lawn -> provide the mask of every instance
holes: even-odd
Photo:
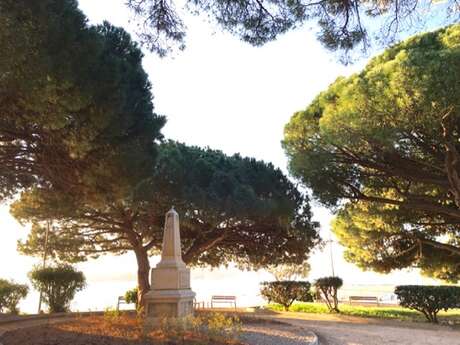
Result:
[[[398,306],[386,307],[359,306],[355,305],[344,304],[339,304],[339,309],[343,315],[389,319],[395,319],[409,321],[426,321],[425,317],[419,312]],[[292,305],[289,310],[294,312],[317,313],[330,313],[324,303],[311,303],[299,302]],[[438,313],[439,321],[442,322],[446,322],[450,321],[456,323],[460,323],[460,309],[453,309],[446,312],[442,311]],[[282,306],[275,304],[271,304],[267,307],[272,310],[280,311],[284,310]]]

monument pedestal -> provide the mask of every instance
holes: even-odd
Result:
[[[148,326],[156,326],[163,318],[178,317],[183,317],[193,314],[193,302],[195,295],[190,286],[190,271],[182,260],[181,253],[179,223],[179,218],[177,212],[173,209],[166,214],[165,227],[161,260],[156,267],[151,270],[151,289],[145,296],[145,321]]]

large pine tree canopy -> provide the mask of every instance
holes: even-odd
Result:
[[[460,25],[455,25],[436,31],[413,37],[393,47],[371,60],[364,70],[347,78],[339,78],[325,91],[316,97],[306,110],[294,114],[285,130],[284,148],[289,158],[290,171],[306,186],[311,189],[314,197],[327,206],[339,211],[332,227],[340,242],[346,247],[346,258],[364,268],[384,272],[405,267],[420,267],[426,274],[443,279],[456,281],[460,276],[460,177]]]
[[[27,241],[19,246],[22,252],[32,255],[41,255],[43,248],[45,229],[40,225],[48,219],[53,219],[53,229],[50,239],[50,255],[58,260],[75,262],[109,252],[121,254],[139,245],[152,254],[161,250],[165,214],[173,204],[181,217],[181,232],[184,260],[189,264],[217,266],[231,262],[235,262],[246,268],[255,268],[284,263],[301,264],[307,259],[311,250],[318,242],[318,223],[312,222],[308,200],[282,172],[271,165],[254,159],[226,155],[219,151],[188,146],[173,142],[166,142],[159,146],[158,157],[152,176],[139,184],[134,197],[113,200],[104,204],[91,205],[82,201],[79,195],[71,195],[38,188],[23,194],[21,199],[12,205],[12,213],[19,220],[36,224]]]
[[[149,255],[158,253],[161,248],[165,212],[174,204],[181,216],[184,259],[189,264],[217,266],[233,262],[249,269],[281,264],[301,264],[308,258],[311,250],[319,242],[318,225],[312,221],[308,200],[283,173],[272,165],[254,159],[226,155],[219,151],[188,146],[164,140],[160,132],[166,119],[154,113],[150,83],[142,66],[142,51],[123,29],[115,27],[106,22],[97,26],[90,26],[74,0],[14,1],[0,1],[0,48],[11,53],[0,55],[0,199],[16,197],[10,211],[20,222],[33,224],[28,240],[19,244],[19,250],[29,255],[42,256],[46,230],[49,224],[49,256],[56,261],[78,262],[107,253],[120,254],[133,250],[137,260],[140,299],[149,289]]]
[[[109,188],[100,181],[115,174],[120,179],[135,183],[137,178],[149,173],[150,163],[155,141],[161,138],[160,130],[164,124],[164,118],[153,113],[151,86],[141,64],[142,54],[126,32],[107,23],[99,26],[89,26],[74,0],[59,1],[51,0],[37,1],[31,0],[21,1],[5,0],[0,2],[0,48],[2,52],[0,59],[0,200],[34,184],[69,190],[86,185],[89,190]]]

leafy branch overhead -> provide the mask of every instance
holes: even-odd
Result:
[[[429,1],[408,0],[402,1],[390,0],[386,1],[364,0],[245,0],[241,1],[221,0],[190,0],[183,3],[170,0],[128,0],[127,5],[136,14],[140,39],[152,50],[163,56],[177,46],[182,50],[185,46],[186,29],[182,16],[182,10],[205,15],[224,30],[255,46],[260,46],[297,27],[307,24],[318,23],[317,35],[319,40],[327,49],[347,52],[360,45],[365,49],[373,42],[391,43],[398,38],[398,34],[413,27],[420,30],[420,23],[427,18],[442,18],[446,24],[458,21],[458,3],[454,0],[450,0],[442,5]]]

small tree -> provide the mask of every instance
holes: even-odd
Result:
[[[4,312],[5,307],[10,313],[15,314],[19,314],[18,304],[21,299],[26,297],[29,289],[27,285],[19,284],[4,279],[0,279],[0,312]]]
[[[448,311],[448,309],[460,307],[460,287],[456,286],[427,286],[405,285],[395,287],[395,294],[399,297],[400,305],[407,308],[416,310],[424,314],[428,321],[434,323],[438,323],[437,315],[440,310]]]
[[[330,312],[335,312],[339,313],[338,304],[338,298],[337,296],[338,290],[343,284],[342,278],[331,276],[333,277],[326,277],[320,278],[316,280],[314,285],[316,289],[320,293],[324,300]]]
[[[124,296],[126,303],[131,303],[136,305],[136,310],[138,307],[138,287],[137,287],[127,291],[126,292]]]
[[[69,305],[76,293],[84,288],[86,284],[86,280],[84,276],[83,272],[78,271],[70,265],[56,265],[58,266],[43,268],[36,268],[30,272],[30,278],[35,289],[43,292],[45,302],[49,307],[49,311],[52,313],[69,311]]]
[[[260,292],[263,297],[268,300],[269,303],[273,301],[282,305],[286,311],[288,311],[293,302],[297,300],[298,301],[309,302],[313,300],[312,295],[310,291],[311,285],[308,281],[274,281],[272,282],[263,282]]]

